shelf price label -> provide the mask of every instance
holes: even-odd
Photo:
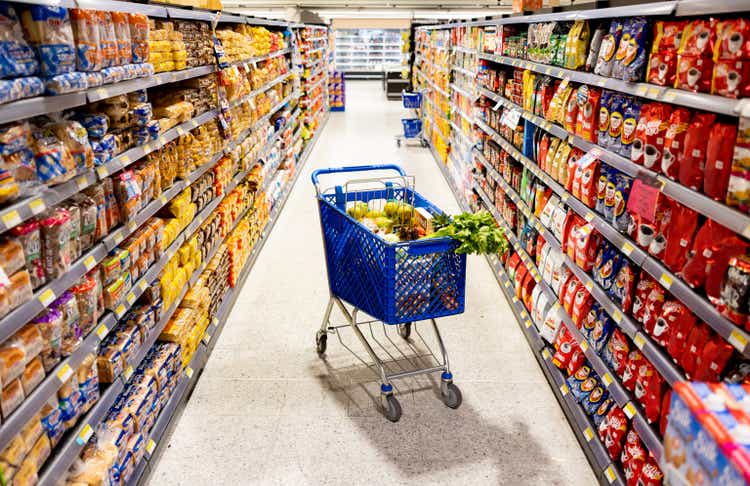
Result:
[[[187,375],[188,379],[192,378],[193,374],[193,370],[191,367],[187,367],[185,371],[186,377]]]
[[[590,426],[589,426],[584,429],[583,434],[587,442],[589,442],[593,439],[594,435],[592,430]]]
[[[80,447],[87,443],[90,438],[93,434],[93,429],[87,422],[84,426],[76,438],[76,442]]]
[[[617,478],[612,465],[610,465],[605,469],[604,474],[611,485]]]
[[[91,271],[89,270],[93,269],[96,264],[96,260],[93,255],[89,255],[84,261],[83,263],[86,270],[87,271]]]
[[[532,324],[531,320],[527,319],[524,322],[524,324],[526,328],[530,328],[532,325]]]
[[[153,439],[149,439],[146,445],[146,450],[150,456],[151,455],[152,455],[155,449],[156,444],[154,440]]]
[[[663,272],[659,279],[659,283],[663,286],[668,290],[669,290],[673,282],[672,278],[668,274],[664,273]]]
[[[733,329],[729,336],[728,340],[733,346],[739,350],[744,352],[745,349],[748,343],[747,339],[743,333],[737,329]]]
[[[632,419],[637,413],[637,412],[632,402],[628,402],[623,409],[624,412],[628,419]]]
[[[4,214],[1,219],[7,229],[15,226],[21,223],[21,218],[17,210],[13,210]]]
[[[613,382],[612,377],[609,372],[606,372],[602,377],[602,381],[605,385],[605,386],[609,387],[612,383]]]
[[[627,241],[623,243],[621,248],[623,252],[626,256],[630,256],[634,250],[634,247]]]
[[[542,350],[542,355],[545,360],[549,360],[551,357],[551,356],[548,350],[546,348]]]
[[[118,305],[115,310],[115,313],[118,319],[122,317],[125,314],[126,310],[125,306],[122,303]]]
[[[124,376],[126,380],[129,380],[132,375],[134,371],[132,366],[130,364],[124,372]]]
[[[560,389],[562,396],[566,396],[569,392],[568,384],[564,383],[560,386]]]
[[[54,301],[56,297],[55,292],[51,289],[47,289],[40,294],[38,298],[40,302],[45,308],[49,306]]]
[[[612,314],[613,321],[614,319],[616,323],[619,324],[622,322],[623,318],[623,316],[619,309],[615,309],[615,310]]]
[[[46,206],[43,200],[39,198],[38,198],[29,202],[29,208],[32,213],[32,214],[37,215],[44,211],[46,208]]]
[[[59,379],[61,383],[65,383],[71,377],[73,373],[71,366],[66,362],[56,373],[57,378]]]
[[[100,340],[104,339],[104,337],[108,334],[109,330],[105,324],[102,324],[97,328],[96,333]]]
[[[581,350],[585,353],[587,350],[588,352],[589,346],[588,341],[584,339],[584,340],[581,341],[580,346]]]
[[[637,332],[634,337],[634,342],[639,349],[642,350],[646,343],[646,341],[643,335],[639,332]]]

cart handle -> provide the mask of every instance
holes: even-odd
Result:
[[[397,172],[402,176],[406,176],[405,172],[399,165],[393,164],[382,164],[378,165],[364,165],[318,169],[312,172],[311,179],[317,190],[319,184],[318,177],[320,175],[324,175],[336,173],[373,171],[380,170],[393,170]]]

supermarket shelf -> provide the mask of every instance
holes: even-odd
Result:
[[[72,93],[55,96],[40,96],[29,98],[19,100],[0,105],[0,123],[6,123],[52,112],[58,112],[86,104],[86,93],[82,91],[80,92]]]
[[[750,105],[748,99],[739,100],[713,95],[663,87],[646,83],[631,83],[586,72],[570,70],[551,66],[540,63],[491,54],[479,53],[480,58],[507,65],[530,70],[558,78],[609,89],[657,101],[677,104],[697,109],[735,116],[742,112],[744,107]]]
[[[468,54],[472,54],[476,55],[477,53],[477,49],[473,48],[469,48],[461,46],[451,46],[452,50],[456,52],[460,52]]]
[[[304,36],[302,40],[306,42],[312,42],[322,40],[327,40],[328,37],[326,36],[316,36],[318,37],[304,38]]]
[[[250,92],[246,95],[241,98],[230,103],[230,108],[233,108],[241,104],[248,102],[258,95],[264,92],[285,81],[293,75],[292,70],[286,73],[281,75],[265,84],[259,88]]]
[[[287,48],[275,51],[262,55],[252,57],[248,59],[234,62],[232,65],[237,66],[241,65],[247,69],[250,64],[254,65],[260,62],[275,58],[292,52],[292,48]]]
[[[677,5],[675,16],[692,16],[714,14],[724,13],[745,12],[750,11],[750,5],[744,0],[680,0]]]
[[[459,108],[455,103],[450,103],[451,107],[453,111],[459,115],[470,124],[473,125],[475,124],[475,119]]]
[[[310,50],[301,49],[301,51],[304,55],[308,56],[312,54],[326,50],[327,47],[328,46],[324,45]]]
[[[476,76],[476,71],[477,70],[473,71],[466,69],[457,65],[453,65],[451,66],[452,70],[453,70],[466,75],[472,77]]]
[[[213,22],[217,17],[220,18],[224,16],[220,13],[217,13],[195,9],[193,10],[171,7],[166,7],[169,18],[192,20],[200,20],[209,22]]]
[[[704,297],[699,295],[679,278],[664,267],[654,258],[639,248],[602,218],[574,197],[529,159],[483,122],[477,119],[477,125],[508,152],[548,186],[572,209],[588,221],[608,240],[624,253],[631,260],[659,281],[662,286],[683,303],[738,350],[743,356],[750,357],[750,335],[727,319]]]
[[[50,459],[39,474],[39,485],[54,485],[60,478],[64,476],[72,464],[79,456],[81,451],[94,432],[94,427],[102,421],[117,397],[124,388],[123,382],[119,377],[102,392],[99,399],[74,428],[63,436]]]
[[[441,88],[421,70],[417,68],[417,73],[423,77],[432,87],[433,89],[442,95],[447,98],[450,98],[450,96],[446,91]]]
[[[90,9],[108,11],[118,11],[130,13],[142,13],[152,17],[168,17],[168,9],[162,6],[148,5],[124,1],[112,0],[75,0],[79,9]],[[55,3],[50,1],[48,3]]]
[[[465,89],[454,83],[452,83],[448,86],[456,92],[469,99],[472,103],[478,99],[478,95],[477,94],[473,94]]]
[[[307,86],[305,89],[306,92],[310,92],[320,85],[323,82],[328,80],[328,78],[327,74],[326,74],[313,84],[311,86]],[[325,72],[321,70],[320,72]]]
[[[649,179],[659,181],[661,192],[742,235],[750,239],[750,215],[729,207],[660,174],[640,166],[621,156],[592,143],[586,141],[561,127],[546,120],[526,110],[496,93],[480,87],[479,92],[497,103],[509,109],[520,111],[523,118],[561,139],[567,140],[574,146],[586,152],[590,152],[598,159],[614,167],[632,177],[645,176]]]

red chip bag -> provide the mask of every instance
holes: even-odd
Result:
[[[660,318],[665,320],[670,330],[669,339],[666,345],[667,352],[676,362],[680,362],[689,334],[696,325],[697,321],[694,315],[685,305],[678,301],[671,300],[664,303],[662,307],[662,313]]]
[[[677,60],[677,56],[676,52],[663,51],[651,54],[647,68],[647,82],[661,86],[673,86],[675,82]]]
[[[580,148],[573,148],[570,153],[567,163],[567,177],[565,181],[559,181],[565,185],[566,190],[572,193],[575,198],[580,199],[580,179],[581,177],[580,168],[578,163],[579,159],[585,154]],[[578,178],[578,184],[576,184],[576,178]]]
[[[566,370],[574,351],[578,346],[570,332],[561,325],[555,342],[556,351],[553,356],[552,361],[559,369]]]
[[[563,226],[562,245],[562,252],[568,254],[570,257],[571,251],[574,259],[575,251],[575,238],[571,238],[571,232],[575,229],[577,232],[577,228],[586,223],[585,220],[572,211],[568,211]]]
[[[520,299],[523,303],[527,310],[531,310],[531,296],[536,283],[536,282],[529,271],[525,277],[521,287],[521,295]]]
[[[643,314],[643,325],[644,329],[649,335],[653,335],[656,321],[661,312],[662,307],[665,300],[665,290],[661,285],[655,284],[649,293],[646,300],[645,310]]]
[[[693,379],[697,381],[719,381],[722,374],[730,358],[732,357],[734,348],[723,338],[717,334],[713,334],[709,341],[702,350],[697,359],[695,375]]]
[[[568,289],[563,302],[563,308],[568,314],[572,313],[574,301],[576,296],[580,289],[585,289],[582,283],[576,278],[574,282],[573,281],[569,284]],[[571,285],[575,285],[575,287],[571,289]]]
[[[566,367],[566,371],[568,376],[572,376],[586,361],[586,357],[583,350],[576,344],[575,344],[569,361]]]
[[[721,123],[716,123],[711,127],[706,152],[706,158],[705,175],[703,192],[708,196],[718,201],[725,201],[734,151],[734,143],[730,142],[735,140],[737,135],[737,128],[735,124]]]
[[[576,133],[576,124],[578,116],[579,105],[578,104],[578,89],[574,89],[568,98],[565,108],[564,123],[565,128],[568,132],[572,133]]]
[[[507,272],[513,279],[521,261],[519,253],[513,253],[509,258],[506,267]]]
[[[596,252],[602,240],[601,234],[596,231],[591,223],[587,223],[580,227],[575,235],[575,263],[586,272],[590,272],[593,267],[594,262],[596,258]]]
[[[629,352],[629,343],[627,338],[623,332],[617,327],[613,332],[605,348],[605,354],[608,358],[608,362],[612,365],[612,369],[616,374],[618,376],[623,376],[626,365],[627,365]]]
[[[695,92],[710,92],[713,72],[713,62],[710,58],[690,55],[679,55],[677,63],[677,72],[674,87]]]
[[[732,231],[708,218],[698,231],[695,236],[689,258],[681,271],[681,275],[684,281],[693,288],[699,288],[703,287],[711,267],[711,263],[713,260],[713,250],[717,242],[719,242],[734,235]]]
[[[723,280],[732,257],[746,253],[750,248],[749,244],[734,234],[718,242],[712,249],[712,255],[709,263],[710,269],[706,279],[705,287],[706,293],[710,301],[716,305],[721,301],[721,288]]]
[[[575,295],[572,307],[571,318],[576,326],[580,328],[584,317],[587,315],[593,304],[593,298],[589,292],[584,286],[580,286]]]
[[[654,423],[658,421],[660,414],[663,388],[665,383],[663,378],[656,370],[650,362],[644,359],[644,363],[639,367],[634,394],[643,407],[647,419],[649,423]]]
[[[649,455],[644,464],[637,482],[638,486],[661,486],[663,481],[663,474],[656,459],[653,456]]]
[[[590,208],[595,208],[597,202],[598,192],[598,188],[597,184],[599,180],[600,166],[600,161],[595,159],[580,161],[579,164],[581,166],[580,189],[580,196],[578,197],[584,204]]]
[[[711,57],[714,51],[714,44],[716,40],[716,20],[712,18],[705,19],[699,19],[691,20],[682,33],[679,54],[695,56],[700,56]]]
[[[645,361],[645,359],[640,351],[635,349],[629,353],[626,365],[623,370],[623,374],[621,377],[623,386],[632,393],[635,389],[636,381],[638,374],[638,370]]]
[[[692,379],[696,370],[698,356],[705,345],[710,338],[710,332],[708,328],[705,324],[701,323],[693,327],[689,335],[679,363],[685,372],[688,379]]]
[[[750,20],[740,17],[719,21],[716,26],[716,39],[713,52],[713,59],[731,60],[750,59]]]
[[[632,311],[633,317],[639,322],[643,323],[643,320],[647,302],[649,296],[651,291],[656,284],[655,280],[649,275],[645,271],[641,271],[640,277],[636,287]]]
[[[627,486],[636,486],[646,459],[646,451],[642,444],[636,432],[631,428],[627,434],[620,458],[625,476]]]
[[[711,93],[732,98],[740,98],[750,96],[750,60],[717,60],[714,64],[711,85]]]
[[[521,299],[522,286],[524,281],[528,274],[528,269],[522,262],[517,268],[514,280],[514,289],[516,298]]]
[[[651,50],[652,53],[660,52],[664,51],[675,52],[680,48],[683,31],[684,31],[688,21],[667,21],[659,20],[654,22],[653,27],[653,40]]]
[[[660,171],[675,181],[679,175],[679,165],[678,161],[681,153],[686,131],[688,127],[690,119],[690,112],[687,108],[678,107],[671,113],[669,121],[669,125],[665,134],[665,138]]]
[[[609,456],[612,460],[616,460],[621,455],[627,432],[628,420],[622,409],[614,405],[607,415],[605,420],[607,423],[606,434],[603,440]]]
[[[665,231],[666,243],[663,260],[664,265],[672,271],[677,272],[683,267],[687,259],[688,250],[692,244],[693,237],[697,228],[698,214],[693,210],[675,201],[670,201],[672,206],[669,224]]]
[[[703,186],[703,182],[706,158],[706,151],[711,128],[716,119],[716,115],[711,113],[696,112],[685,134],[683,150],[678,158],[679,170],[679,179],[680,183],[695,190],[701,190]]]
[[[597,143],[598,126],[599,104],[601,96],[601,90],[587,85],[581,85],[577,91],[578,110],[576,118],[575,133],[585,140],[593,143]]]
[[[646,142],[646,134],[650,116],[650,112],[655,105],[655,104],[648,103],[641,106],[640,117],[636,126],[631,152],[631,161],[637,164],[643,165],[644,149]]]

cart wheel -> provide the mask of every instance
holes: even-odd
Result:
[[[426,148],[428,145],[427,141],[424,139],[420,139],[421,146],[424,148]]]
[[[400,404],[396,398],[392,395],[387,395],[385,399],[386,403],[384,406],[384,412],[387,419],[392,422],[397,422],[401,419],[402,411]]]
[[[407,323],[403,324],[399,324],[398,327],[398,332],[401,337],[405,340],[408,340],[410,336],[411,332],[412,323]]]
[[[448,393],[443,395],[442,396],[443,401],[446,406],[453,409],[457,409],[461,405],[462,401],[462,395],[459,388],[453,383],[447,384],[447,389]]]
[[[396,140],[396,143],[397,147],[401,147],[401,141],[398,137]]]
[[[327,344],[327,334],[319,331],[316,335],[316,349],[318,354],[322,356],[326,352]]]

